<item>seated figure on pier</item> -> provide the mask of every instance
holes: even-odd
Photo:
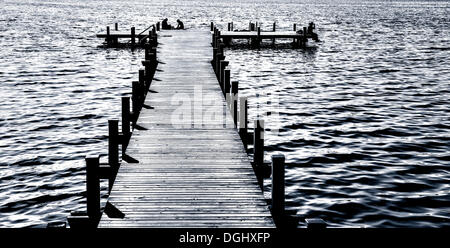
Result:
[[[176,29],[184,29],[184,25],[182,21],[179,19],[177,19],[177,21],[178,25],[177,25]]]
[[[169,30],[173,28],[172,27],[169,23],[168,25],[168,19],[166,18],[162,21],[161,25],[161,29],[165,30]]]
[[[310,34],[311,35],[313,40],[315,41],[319,41],[317,33],[314,33],[315,26],[314,22],[310,22],[307,30],[307,34]]]

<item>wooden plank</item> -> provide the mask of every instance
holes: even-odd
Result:
[[[125,214],[124,219],[113,219],[103,215],[98,227],[274,227],[270,212],[259,186],[242,142],[235,127],[210,62],[212,53],[210,42],[211,36],[209,32],[185,30],[181,31],[162,31],[159,36],[158,58],[160,62],[145,102],[146,107],[142,109],[137,123],[140,128],[134,130],[125,154],[134,159],[136,163],[122,162],[108,201]],[[173,120],[171,116],[175,110],[191,117],[185,120]],[[218,113],[217,118],[197,117],[198,112],[203,114],[208,111]],[[188,97],[189,104],[177,103],[173,100],[183,100],[182,97]],[[196,95],[198,89],[201,89],[201,97]]]

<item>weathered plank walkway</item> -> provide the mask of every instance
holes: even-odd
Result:
[[[159,34],[158,58],[160,62],[137,123],[139,127],[133,133],[126,151],[127,155],[139,161],[138,163],[127,163],[123,161],[119,170],[108,201],[126,215],[122,218],[110,218],[103,213],[98,227],[224,227],[275,227],[268,206],[258,185],[257,180],[240,138],[230,115],[223,115],[228,111],[225,100],[210,63],[212,51],[210,31],[164,31]]]

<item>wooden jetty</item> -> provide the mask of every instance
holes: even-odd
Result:
[[[161,44],[158,48],[158,57],[160,61],[155,76],[158,80],[153,82],[144,104],[149,107],[141,111],[137,124],[141,128],[133,133],[126,151],[127,155],[138,161],[138,163],[122,163],[116,178],[108,201],[124,214],[125,218],[110,218],[104,214],[100,220],[99,227],[273,227],[271,216],[244,148],[231,117],[224,112],[225,100],[210,64],[211,49],[209,32],[199,31],[164,31],[159,39]],[[200,116],[205,110],[223,114],[222,118],[210,119],[194,116],[197,112]],[[189,101],[188,106],[180,109],[180,105],[173,104],[173,100],[183,98]],[[177,109],[188,118],[174,120],[171,116]],[[196,86],[202,89],[201,95],[196,96]],[[221,104],[216,104],[217,98]]]
[[[297,31],[297,26],[295,23],[293,26],[293,31],[287,31],[286,30],[278,31],[276,29],[276,23],[274,22],[271,30],[264,30],[256,23],[249,22],[249,30],[234,30],[234,26],[233,23],[228,23],[228,30],[219,30],[211,21],[211,32],[218,38],[223,40],[225,45],[228,45],[234,39],[247,39],[251,40],[251,45],[258,47],[263,39],[271,40],[274,45],[276,39],[292,39],[295,47],[304,48],[309,39],[319,41],[317,34],[313,32],[313,28],[309,27],[304,27],[300,30]]]
[[[122,110],[121,129],[119,133],[119,120],[109,120],[108,158],[106,163],[101,163],[98,155],[86,156],[87,211],[71,213],[67,220],[71,228],[168,227],[208,227],[233,228],[260,227],[269,228],[285,226],[292,220],[295,227],[298,221],[289,217],[285,209],[285,187],[284,183],[285,159],[284,155],[273,155],[271,162],[264,162],[264,120],[254,120],[253,132],[248,130],[247,96],[239,97],[238,81],[231,81],[228,66],[224,53],[224,41],[217,29],[212,27],[213,32],[194,30],[174,30],[159,32],[158,25],[153,25],[145,39],[140,44],[145,50],[145,57],[142,63],[145,69],[139,70],[139,80],[132,82],[132,104],[129,97],[122,97]],[[108,179],[109,183],[107,204],[102,207],[100,203],[100,179]],[[263,194],[263,179],[272,176],[270,208]],[[308,219],[308,227],[323,227],[321,220]],[[110,45],[114,45],[116,38],[129,37],[116,35],[114,39],[108,31]],[[248,147],[252,146],[251,162]]]
[[[148,42],[151,37],[156,35],[156,32],[160,30],[160,24],[158,21],[156,24],[152,24],[142,31],[136,35],[136,31],[135,27],[131,27],[130,33],[120,33],[118,27],[118,23],[115,23],[115,28],[113,32],[108,25],[106,28],[106,33],[102,34],[96,34],[97,38],[105,38],[105,45],[109,47],[117,47],[124,44],[128,44],[133,47],[138,46],[142,46]],[[130,40],[126,43],[120,43],[118,39],[127,39]]]

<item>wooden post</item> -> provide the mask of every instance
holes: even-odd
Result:
[[[131,43],[134,48],[135,45],[135,27],[132,27],[131,30]]]
[[[224,72],[224,81],[222,85],[221,83],[221,87],[223,91],[225,97],[228,94],[226,93],[230,93],[230,70],[228,69],[227,68]]]
[[[154,29],[150,30],[148,32],[148,46],[151,46],[152,44],[152,38],[154,30]]]
[[[215,69],[215,67],[214,67],[216,63],[215,58],[216,60],[216,55],[218,52],[218,48],[213,48],[213,58],[211,62],[213,66],[214,71]]]
[[[238,88],[239,82],[237,81],[233,81],[232,84],[232,111],[234,123],[236,128],[237,128],[238,122],[238,94],[239,86]]]
[[[210,25],[211,31],[214,31],[214,23],[212,21]]]
[[[256,167],[263,164],[264,156],[264,120],[262,120],[258,119],[254,121],[254,142],[253,140],[254,148],[254,152],[253,161]]]
[[[231,23],[228,23],[228,27],[227,31],[231,31]]]
[[[222,55],[222,53],[220,53],[220,50],[216,55],[216,57],[215,62],[216,60],[215,69],[216,75],[219,80],[220,73],[219,75],[220,71],[220,61],[224,59]]]
[[[273,32],[276,32],[276,22],[274,22],[273,25]],[[272,39],[272,43],[274,46],[275,42],[275,38]]]
[[[220,52],[223,56],[224,54],[224,52],[225,44],[221,42],[218,44],[219,54]]]
[[[160,31],[160,22],[157,22],[156,25],[156,31]]]
[[[306,47],[307,39],[307,27],[303,27],[303,36],[301,45],[303,49],[304,48]]]
[[[145,90],[147,87],[145,77],[145,70],[139,70],[139,83],[140,87],[139,92],[140,103],[143,104],[145,97],[146,90]]]
[[[118,23],[115,23],[115,31],[118,31]]]
[[[152,60],[156,61],[157,59],[157,52],[156,47],[152,47],[150,50],[150,54],[151,58],[150,56],[151,60]]]
[[[272,158],[272,204],[271,211],[272,209],[272,214],[275,218],[282,219],[285,209],[285,155],[273,155]]]
[[[234,31],[234,24],[235,23],[231,22],[231,31]]]
[[[296,23],[294,23],[293,26],[293,31],[296,32]],[[295,41],[296,41],[294,37],[293,42],[295,48]]]
[[[217,31],[216,40],[216,47],[220,49],[218,50],[223,52],[222,49],[222,47],[225,45],[222,45],[221,35],[221,31],[219,30]]]
[[[257,33],[256,46],[258,47],[260,46],[261,38],[261,28],[259,27],[258,26]]]
[[[139,82],[137,81],[133,81],[132,84],[132,105],[133,119],[133,123],[135,126],[139,113],[139,97],[138,93],[139,87]]]
[[[107,45],[111,45],[111,40],[112,40],[110,36],[110,28],[108,25],[106,28],[107,37],[106,38]]]
[[[109,164],[111,168],[116,168],[116,170],[119,166],[119,155],[118,151],[119,149],[118,120],[113,119],[115,120],[108,120],[109,133],[108,140],[108,164]]]
[[[247,151],[248,143],[248,139],[247,141],[248,135],[248,101],[247,97],[240,97],[239,102],[240,106],[239,113],[239,133],[243,142],[246,151]]]
[[[150,47],[145,47],[144,56],[145,60],[150,60]]]
[[[131,122],[130,115],[130,98],[128,97],[122,97],[122,132],[123,136],[122,145],[122,155],[124,154],[127,146],[128,140],[130,137],[130,120]]]
[[[148,88],[151,82],[151,78],[152,74],[151,69],[151,61],[147,59],[151,56],[149,55],[145,57],[147,57],[142,63],[144,67],[144,73],[146,82],[147,80],[146,87]]]
[[[228,66],[229,62],[227,61],[222,60],[221,62],[220,60],[220,67],[219,80],[219,84],[223,84],[224,82],[225,77],[224,76],[224,72],[226,67]]]
[[[90,221],[96,222],[99,218],[101,213],[100,210],[100,183],[99,179],[100,179],[98,171],[99,171],[99,155],[85,157],[86,165],[86,176],[87,198],[87,214]]]

